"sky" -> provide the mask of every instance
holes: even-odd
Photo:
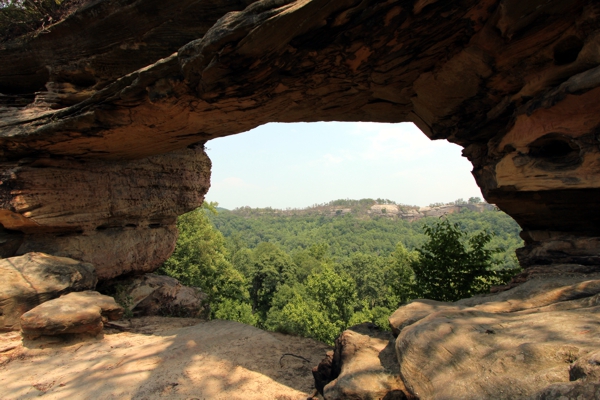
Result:
[[[424,206],[438,202],[449,202],[460,198],[483,197],[471,174],[472,166],[461,154],[461,147],[443,140],[431,141],[412,123],[395,124],[321,122],[317,123],[271,123],[243,133],[209,141],[206,145],[208,154],[212,161],[212,185],[205,199],[218,202],[219,206],[229,209],[244,207],[303,208],[337,199],[386,198],[401,204]]]

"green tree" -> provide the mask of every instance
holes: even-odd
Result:
[[[317,260],[322,262],[328,260],[329,246],[328,244],[324,242],[319,242],[321,243],[315,243],[310,246],[308,250],[309,254]]]
[[[252,306],[248,303],[226,298],[222,300],[218,307],[214,313],[214,317],[218,319],[238,321],[250,325],[256,325],[258,321],[256,316],[252,312]]]
[[[491,249],[487,246],[492,238],[491,234],[483,231],[470,236],[459,228],[459,224],[452,224],[445,218],[432,225],[424,227],[425,234],[429,237],[428,242],[418,249],[419,257],[411,264],[415,275],[414,290],[416,295],[420,297],[443,301],[454,301],[487,291],[491,285],[504,283],[514,271],[499,271],[494,268],[493,256],[500,249]]]
[[[385,281],[385,273],[384,269],[385,259],[376,255],[368,254],[358,252],[351,255],[352,256],[344,261],[339,269],[346,272],[351,275],[356,283],[356,287],[358,298],[365,301],[369,309],[385,302],[387,285]]]
[[[169,259],[165,261],[157,272],[178,279],[183,285],[198,287],[207,295],[211,310],[211,316],[216,318],[221,303],[227,300],[240,306],[249,302],[249,297],[246,280],[242,274],[234,269],[227,259],[227,251],[224,237],[212,224],[205,213],[210,212],[215,212],[216,203],[204,205],[200,208],[179,217],[177,223],[179,235],[174,252]]]
[[[307,296],[317,302],[330,320],[341,328],[347,327],[358,303],[358,298],[356,290],[356,284],[350,275],[343,273],[336,273],[332,267],[324,265],[321,271],[313,273],[307,278],[306,289]]]
[[[249,281],[251,281],[253,272],[253,253],[251,249],[247,248],[241,248],[230,256],[231,263],[235,269],[241,273]]]
[[[251,283],[250,294],[254,311],[259,314],[261,320],[264,321],[267,313],[271,307],[272,300],[274,295],[281,285],[285,284],[292,285],[296,280],[296,267],[291,257],[278,246],[272,243],[266,242],[261,242],[253,252],[253,265],[251,274],[252,278]]]
[[[340,333],[358,319],[362,322],[372,319],[371,314],[356,316],[355,310],[360,307],[357,297],[355,283],[349,275],[336,273],[332,267],[325,265],[320,271],[314,271],[307,279],[306,285],[296,284],[292,287],[287,285],[282,285],[274,296],[271,309],[269,311],[264,325],[268,329],[288,333],[293,333],[312,338],[331,344]]]
[[[46,25],[58,22],[63,14],[68,11],[69,6],[75,2],[67,0],[0,0],[0,41],[28,33]]]
[[[330,320],[327,315],[321,308],[319,303],[307,297],[306,294],[296,288],[294,289],[288,288],[287,290],[282,287],[282,291],[278,292],[274,299],[274,304],[269,313],[265,323],[265,327],[270,330],[286,333],[290,333],[313,338],[329,344],[333,344],[333,342],[340,332],[339,326]]]
[[[309,275],[314,271],[318,271],[324,263],[312,256],[308,250],[299,250],[292,253],[292,258],[294,262],[297,267],[296,274],[298,282],[304,283]]]
[[[395,250],[388,259],[388,263],[384,272],[385,280],[389,292],[385,306],[392,309],[396,309],[399,305],[407,302],[415,297],[414,289],[415,281],[415,276],[412,266],[418,259],[418,251],[408,251],[402,243],[398,243]]]

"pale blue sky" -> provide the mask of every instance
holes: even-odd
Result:
[[[342,123],[322,123],[267,124],[245,133],[209,141],[206,146],[213,164],[211,188],[206,200],[219,202],[220,206],[230,209],[243,206],[285,208],[301,208],[342,198],[388,198],[399,203],[423,206],[436,202],[445,202],[482,195],[470,172],[473,166],[461,155],[461,147],[445,141],[431,141],[412,124]]]

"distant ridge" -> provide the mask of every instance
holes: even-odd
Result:
[[[368,198],[359,200],[349,199],[340,199],[331,201],[327,203],[317,204],[304,208],[294,208],[280,209],[269,207],[264,208],[240,207],[233,210],[217,207],[217,211],[224,211],[247,217],[265,215],[297,216],[312,215],[320,215],[334,217],[350,214],[365,217],[380,217],[413,221],[426,217],[438,217],[449,214],[458,213],[464,210],[479,212],[497,210],[496,206],[483,202],[478,198],[471,198],[467,201],[461,199],[448,203],[435,203],[425,207],[410,205],[400,204],[388,199],[375,199]]]

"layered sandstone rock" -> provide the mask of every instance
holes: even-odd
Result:
[[[313,372],[316,379],[316,387],[326,400],[348,399],[401,400],[406,399],[406,389],[397,373],[398,365],[394,350],[394,339],[390,333],[381,331],[370,324],[363,324],[351,328],[342,333],[336,340],[335,351],[322,362]]]
[[[352,398],[371,399],[415,397],[421,399],[579,399],[595,398],[600,384],[600,361],[598,349],[598,338],[600,334],[600,274],[573,273],[532,277],[520,286],[495,294],[483,295],[450,303],[427,300],[416,300],[398,309],[389,319],[395,337],[364,325],[346,330],[336,341],[335,350],[313,370],[316,384],[326,398]],[[392,355],[388,351],[393,346],[397,353]]]
[[[174,249],[177,236],[177,230],[174,223],[165,226],[125,227],[58,234],[40,234],[26,235],[25,241],[17,250],[17,254],[26,254],[32,251],[39,251],[64,257],[68,257],[88,262],[95,266],[98,279],[103,280],[129,273],[140,273],[154,271],[168,258]]]
[[[52,256],[41,253],[29,253],[22,256],[9,258],[0,260],[0,331],[20,329],[20,319],[21,315],[42,303],[73,291],[94,289],[98,280],[92,265],[68,258]]]
[[[82,160],[43,158],[17,162],[5,162],[0,187],[1,210],[0,222],[6,228],[26,235],[7,233],[6,237],[16,237],[4,246],[5,252],[20,255],[30,252],[40,252],[82,260],[94,264],[99,279],[106,279],[130,272],[149,272],[155,270],[173,251],[177,235],[175,225],[176,217],[201,205],[210,184],[210,162],[201,145],[175,152],[131,161]],[[18,239],[18,246],[12,244]]]
[[[520,286],[496,295],[481,296],[452,303],[431,302],[419,300],[400,308],[389,320],[397,334],[396,345],[400,376],[410,393],[422,399],[454,398],[469,399],[491,398],[498,399],[536,398],[552,399],[567,395],[595,393],[599,380],[596,366],[600,319],[600,275],[573,274],[568,276],[533,278]]]
[[[462,146],[486,200],[512,215],[522,227],[526,247],[518,253],[525,270],[510,286],[547,277],[571,286],[570,275],[587,282],[600,268],[600,210],[596,204],[600,194],[600,4],[593,0],[533,1],[497,0],[446,2],[431,0],[261,0],[257,1],[179,0],[167,4],[155,0],[95,1],[41,33],[1,44],[0,58],[0,160],[3,171],[0,184],[1,255],[6,256],[42,250],[93,262],[102,280],[128,272],[153,270],[167,257],[175,242],[174,217],[201,204],[209,184],[209,163],[201,147],[207,140],[245,131],[267,122],[332,121],[414,122],[430,139],[447,139]],[[568,383],[568,360],[585,355],[598,346],[596,300],[583,287],[580,300],[557,294],[549,286],[541,290],[557,295],[548,302],[540,297],[510,298],[518,287],[499,294],[498,300],[463,302],[398,327],[401,375],[409,390],[426,398],[436,392],[451,397],[462,391],[483,396],[589,394],[597,390],[594,382]],[[448,367],[447,375],[434,368],[439,364]],[[465,332],[462,343],[453,332]],[[509,380],[511,368],[520,374]],[[425,358],[430,350],[436,362]],[[503,395],[493,388],[507,387]],[[530,373],[537,383],[523,377]]]
[[[19,252],[32,251],[43,241],[63,254],[72,254],[74,245],[42,238],[38,235],[80,232],[86,241],[92,228],[172,224],[175,216],[200,204],[202,196],[173,201],[188,189],[202,193],[208,186],[208,179],[184,168],[191,163],[179,149],[217,137],[243,132],[263,123],[325,120],[397,122],[413,121],[432,139],[445,138],[466,148],[464,153],[474,165],[473,173],[487,200],[512,215],[523,226],[526,249],[519,256],[525,266],[577,263],[597,266],[600,213],[596,205],[599,187],[597,167],[600,153],[596,128],[600,123],[600,57],[599,4],[591,0],[519,2],[508,0],[450,2],[405,0],[399,1],[249,1],[220,3],[216,0],[179,1],[168,7],[153,0],[93,2],[40,35],[14,39],[1,47],[0,88],[0,146],[4,157],[0,217],[5,228],[37,236]],[[172,238],[151,240],[153,248],[163,246],[155,260],[162,259],[172,246]],[[134,263],[146,272],[159,264],[140,254]],[[169,181],[150,172],[161,165],[179,178]],[[111,277],[128,263],[118,259]],[[70,182],[82,190],[69,191]]]
[[[36,338],[43,335],[84,334],[96,335],[101,332],[106,322],[120,319],[123,314],[123,308],[117,304],[113,298],[93,291],[81,291],[83,292],[70,293],[55,299],[45,302],[22,315],[20,319],[23,335],[28,338]]]

